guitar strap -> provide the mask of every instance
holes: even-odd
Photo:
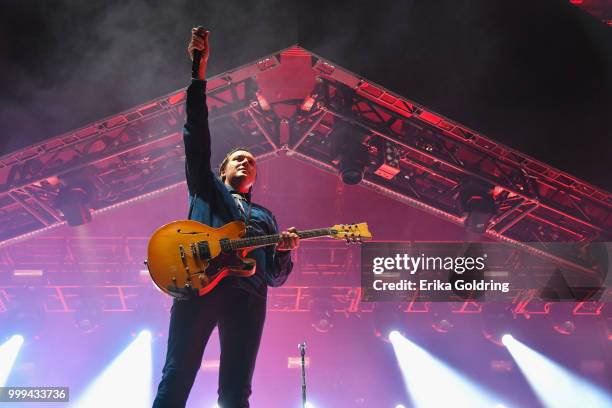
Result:
[[[248,209],[245,214],[245,211],[243,201],[243,200],[247,201],[246,200],[243,196],[238,193],[234,193],[232,194],[237,205],[243,215],[246,216],[245,227],[248,234],[250,226],[251,225],[249,225],[251,217],[252,202],[250,199],[251,192],[252,188],[250,188],[248,194],[249,199],[248,202]]]
[[[196,199],[197,194],[195,192],[191,199],[190,204],[188,215],[188,219],[190,220],[191,218],[194,207],[194,206]]]

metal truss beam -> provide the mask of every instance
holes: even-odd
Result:
[[[78,309],[80,297],[90,297],[94,292],[102,301],[102,311],[108,313],[129,313],[138,311],[142,298],[154,296],[160,308],[170,309],[171,298],[162,295],[156,296],[150,284],[94,285],[66,285],[45,285],[34,287],[40,297],[35,302],[42,302],[42,311],[49,313],[73,313]],[[307,313],[313,310],[313,299],[323,299],[330,300],[334,314],[345,317],[372,313],[377,307],[376,303],[361,302],[361,288],[353,286],[286,286],[269,290],[268,311],[280,313]],[[551,303],[535,301],[529,292],[515,293],[514,298],[509,300],[510,309],[513,314],[530,316],[535,315],[547,315],[551,313]],[[21,286],[0,286],[0,315],[11,313],[15,304],[33,299],[22,299]],[[599,302],[576,302],[571,310],[574,316],[603,316],[605,310],[609,307],[611,303]],[[486,304],[470,301],[452,303],[447,305],[451,314],[460,315],[482,314],[485,310]],[[399,303],[401,313],[429,313],[431,309],[431,302],[424,302],[407,301]],[[151,307],[150,301],[147,305]]]
[[[338,162],[332,150],[332,132],[341,121],[361,129],[370,157],[362,183],[373,191],[384,194],[456,224],[463,224],[464,216],[455,196],[466,180],[478,180],[495,188],[495,212],[485,233],[492,238],[528,248],[530,242],[587,242],[609,240],[612,235],[612,194],[533,159],[394,93],[296,46],[209,79],[207,89],[212,134],[223,133],[226,143],[249,146],[260,160],[274,159],[280,152],[331,172],[336,172]],[[180,90],[111,117],[0,158],[0,247],[14,244],[19,240],[64,224],[63,215],[56,203],[61,186],[84,182],[96,192],[90,209],[96,214],[182,185],[184,177],[184,155],[180,133],[183,121],[185,92]],[[386,143],[401,154],[395,174],[383,178],[376,170],[383,165],[381,149]],[[310,74],[295,79],[289,88],[285,79],[297,65]],[[268,99],[266,106],[261,105],[261,96]]]

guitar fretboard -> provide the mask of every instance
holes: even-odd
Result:
[[[258,247],[272,245],[278,243],[281,239],[281,234],[275,234],[273,235],[269,235],[250,237],[233,240],[221,240],[221,246],[223,251],[231,250],[235,250],[252,247]],[[337,235],[337,231],[329,228],[322,229],[317,229],[301,231],[297,233],[300,239],[307,239],[325,236]]]

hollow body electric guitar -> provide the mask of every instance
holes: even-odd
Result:
[[[157,229],[149,240],[147,251],[147,259],[145,263],[154,282],[162,291],[174,297],[183,298],[206,295],[226,276],[248,277],[255,273],[255,260],[245,257],[247,253],[256,248],[276,244],[282,239],[280,234],[249,237],[245,237],[245,224],[241,221],[233,221],[219,228],[214,228],[192,220],[183,220],[169,223]],[[350,243],[372,238],[366,223],[358,224],[340,224],[327,228],[301,231],[297,233],[301,240],[325,236],[346,241]]]

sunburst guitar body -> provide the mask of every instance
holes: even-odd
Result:
[[[281,240],[280,234],[251,237],[245,237],[245,224],[240,221],[233,221],[217,229],[192,220],[179,220],[162,226],[155,231],[148,243],[146,264],[152,279],[159,289],[175,298],[188,298],[207,294],[226,276],[248,277],[256,272],[256,260],[247,257],[248,252],[256,248],[276,244]],[[298,232],[299,239],[306,239],[325,236],[350,242],[358,242],[372,237],[365,222],[358,224],[340,224],[332,227]]]

